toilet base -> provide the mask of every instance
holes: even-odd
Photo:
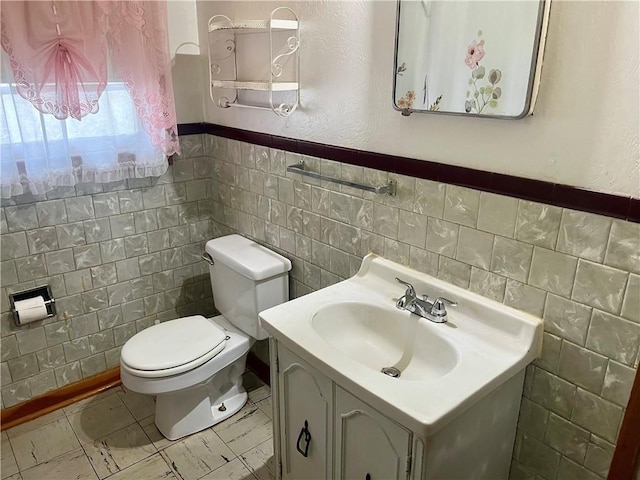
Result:
[[[242,384],[242,374],[245,368],[246,354],[239,359],[218,372],[208,381],[183,390],[158,394],[156,398],[156,406],[155,423],[159,431],[169,440],[175,440],[210,427],[230,417],[242,408],[247,400],[248,396]]]
[[[161,434],[172,441],[210,427],[224,420],[240,410],[247,400],[247,394],[242,384],[247,355],[250,347],[250,339],[244,334],[237,331],[220,315],[209,320],[225,330],[227,338],[225,349],[203,364],[189,371],[165,377],[153,377],[141,376],[121,360],[121,379],[124,386],[134,392],[156,396],[156,407],[155,422]]]

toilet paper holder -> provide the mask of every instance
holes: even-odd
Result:
[[[18,292],[12,293],[9,296],[11,311],[13,315],[14,322],[16,326],[24,326],[19,321],[18,313],[15,306],[15,302],[41,296],[43,297],[47,313],[47,319],[56,316],[55,298],[54,300],[49,284]]]

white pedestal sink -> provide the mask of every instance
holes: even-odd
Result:
[[[539,355],[542,341],[542,320],[377,256],[370,253],[363,261],[359,272],[350,279],[260,313],[262,325],[273,337],[272,365],[277,362],[279,351],[287,351],[300,358],[296,365],[306,364],[316,377],[309,385],[325,385],[317,376],[326,376],[334,391],[346,391],[380,414],[410,432],[409,478],[505,478],[508,471],[524,377],[524,368]],[[413,284],[418,293],[434,298],[443,296],[457,301],[458,307],[449,307],[447,323],[434,323],[396,307],[396,302],[406,289],[395,281],[396,276]],[[286,459],[289,446],[285,421],[297,395],[281,369],[272,369],[277,446],[276,455]],[[337,446],[332,447],[328,478],[345,476],[344,444],[336,437]],[[335,402],[326,401],[331,415],[338,415],[339,397],[334,393]],[[401,376],[394,379],[380,371],[386,367],[396,367]],[[330,439],[347,426],[334,419]],[[299,471],[288,476],[305,476]]]

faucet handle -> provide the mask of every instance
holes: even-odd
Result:
[[[401,279],[395,276],[395,280],[399,283],[403,285],[407,288],[405,295],[407,295],[415,298],[416,297],[416,293],[415,289],[412,284]]]
[[[446,313],[445,303],[447,303],[451,306],[454,307],[458,305],[456,301],[448,299],[444,297],[437,297],[435,301],[433,302],[431,310],[431,315],[445,315]]]

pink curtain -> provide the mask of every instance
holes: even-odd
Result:
[[[10,1],[2,4],[1,39],[2,47],[9,57],[18,93],[43,113],[49,113],[60,119],[71,117],[78,119],[97,110],[98,100],[106,85],[107,79],[106,56],[106,42],[104,36],[95,34],[99,31],[99,22],[95,14],[95,9],[91,2]]]
[[[111,58],[126,85],[144,129],[150,135],[152,144],[161,148],[165,156],[179,152],[168,40],[166,2],[150,0],[137,1],[19,1],[3,2],[1,19],[2,47],[9,56],[19,94],[44,113],[50,113],[60,120],[69,117],[79,119],[97,111],[98,101],[107,83],[107,43]]]
[[[167,28],[167,13],[166,2],[150,0],[138,1],[114,1],[96,1],[102,12],[103,27],[109,42],[112,58],[133,100],[144,129],[151,135],[153,145],[160,145],[167,155],[180,152],[178,141]]]

